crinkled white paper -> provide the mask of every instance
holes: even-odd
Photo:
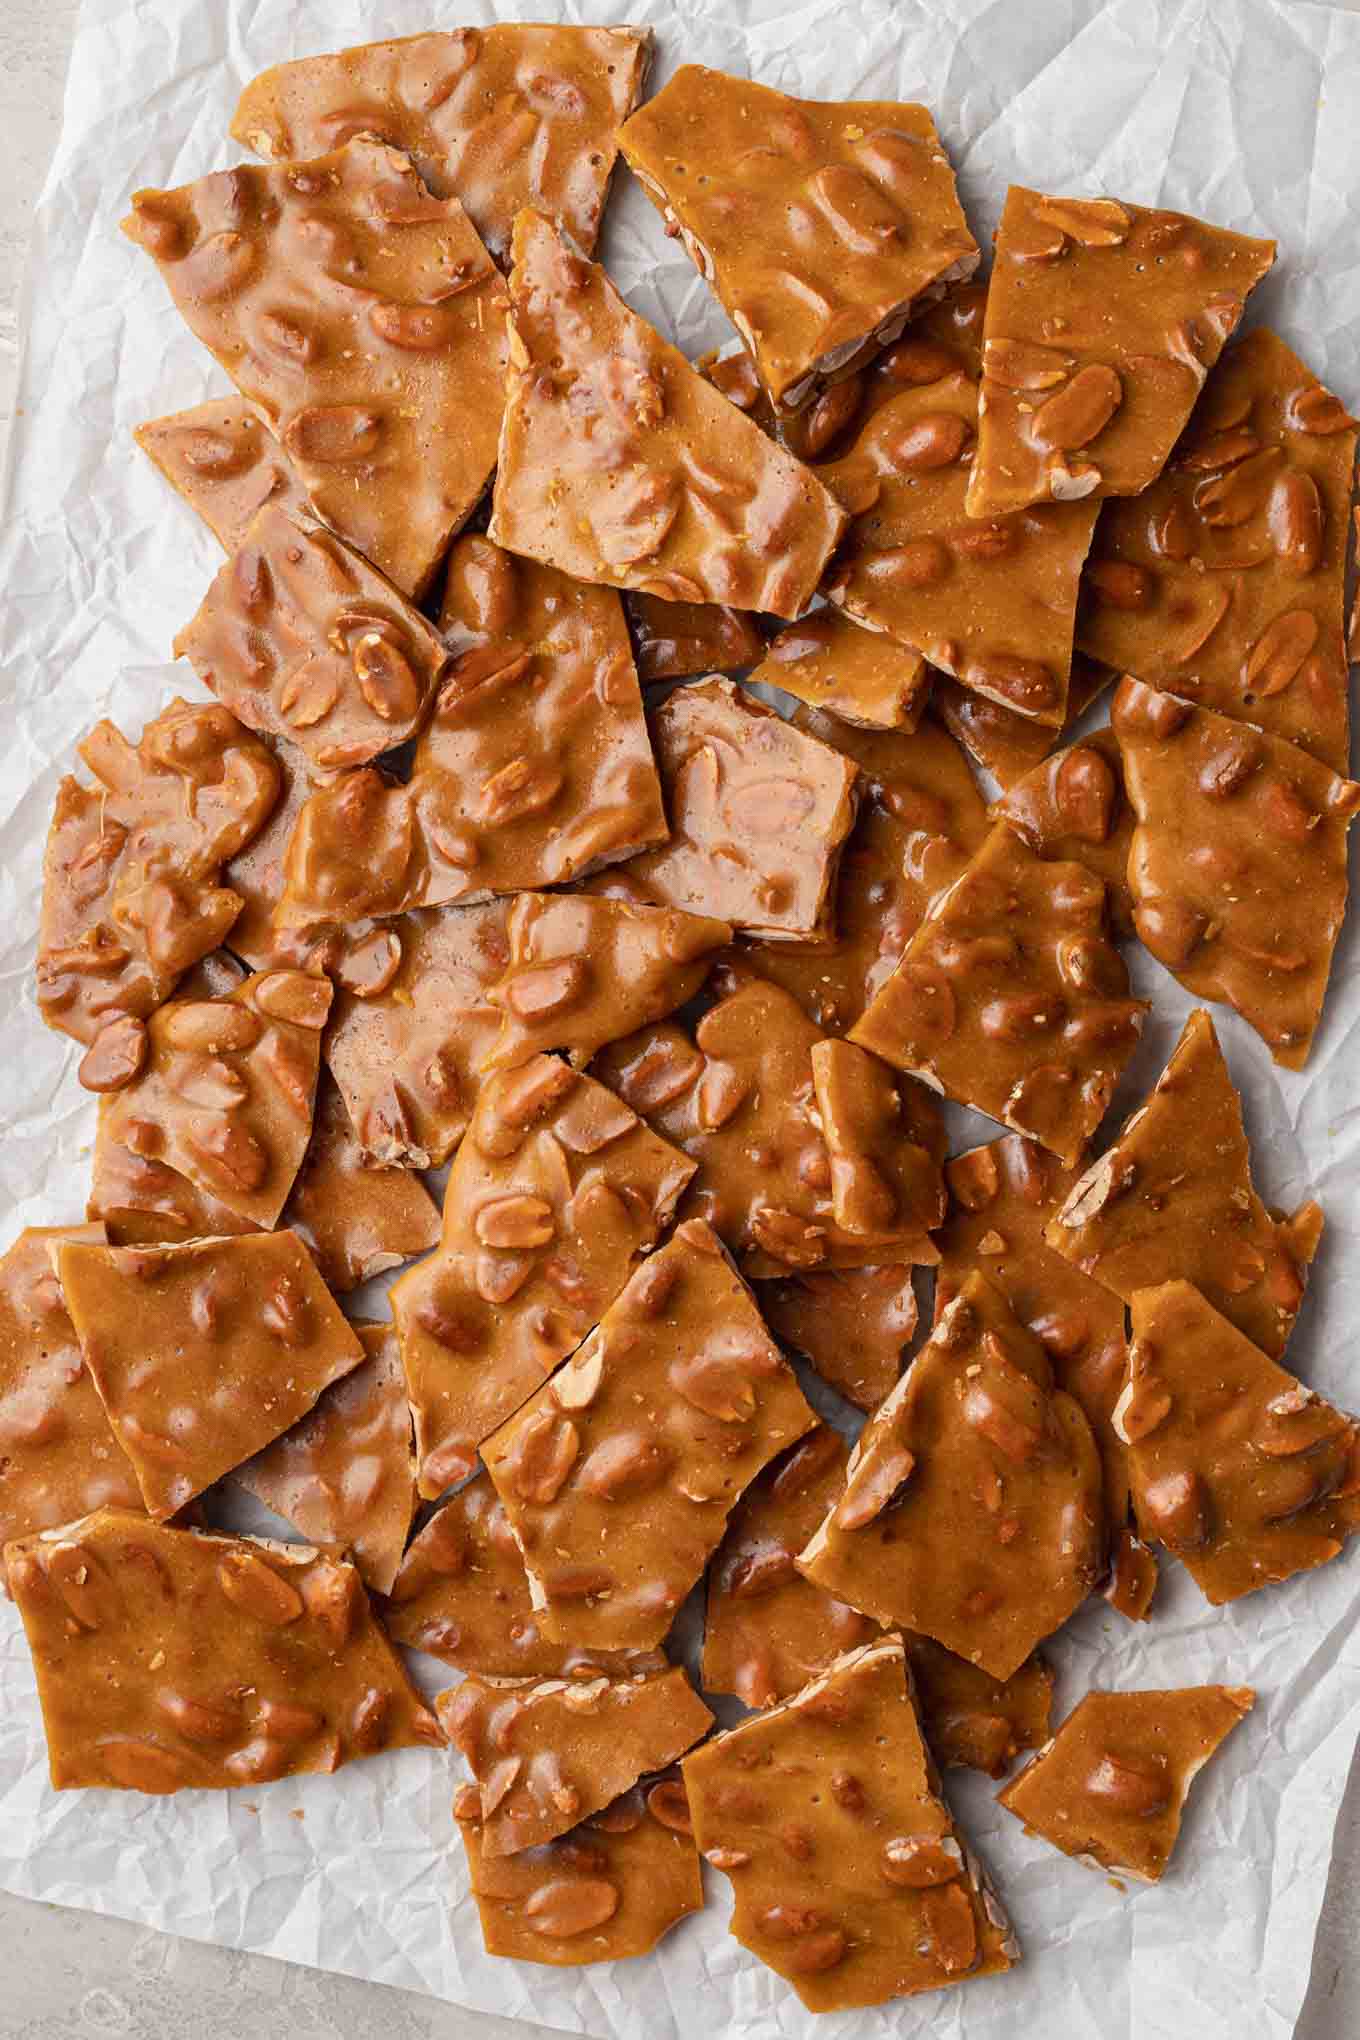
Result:
[[[948,1790],[1012,1909],[1027,1959],[1012,1975],[847,2019],[811,2020],[788,1988],[727,1937],[728,1884],[714,1875],[709,1908],[643,1961],[560,1972],[485,1957],[450,1814],[452,1767],[419,1751],[353,1765],[339,1775],[222,1794],[51,1793],[29,1660],[13,1609],[0,1603],[0,1884],[16,1892],[429,1992],[454,2002],[620,2040],[937,2033],[983,2040],[1127,2033],[1146,2040],[1284,2040],[1303,1998],[1336,1817],[1360,1725],[1360,1550],[1320,1571],[1216,1615],[1172,1568],[1149,1626],[1135,1629],[1095,1602],[1054,1644],[1061,1713],[1091,1684],[1164,1686],[1218,1678],[1259,1687],[1260,1703],[1200,1784],[1175,1872],[1160,1889],[1122,1891],[1032,1839],[995,1807],[988,1781],[952,1773]],[[0,1170],[10,1235],[21,1224],[82,1215],[94,1110],[74,1082],[74,1052],[37,1021],[31,980],[44,834],[56,784],[83,729],[106,712],[134,732],[194,675],[166,663],[172,635],[193,611],[220,555],[130,440],[134,424],[221,390],[214,366],[181,324],[151,264],[116,231],[134,187],[174,184],[237,160],[225,130],[240,86],[278,59],[427,27],[558,12],[547,0],[499,9],[388,0],[86,0],[74,51],[62,137],[38,212],[29,288],[26,359],[0,552],[0,682],[9,711],[0,769],[0,967],[8,994],[0,1027]],[[1338,7],[1248,0],[644,0],[637,6],[569,5],[566,19],[647,21],[658,31],[658,77],[694,58],[809,96],[923,99],[936,112],[979,236],[991,233],[1007,181],[1177,205],[1281,243],[1280,265],[1252,302],[1354,408],[1360,395],[1360,18]],[[1306,1074],[1280,1073],[1245,1027],[1216,1015],[1247,1109],[1264,1193],[1282,1205],[1314,1191],[1326,1205],[1328,1232],[1290,1360],[1321,1391],[1360,1407],[1354,1328],[1360,1309],[1356,940],[1341,944],[1326,1023]],[[730,338],[724,318],[649,206],[621,174],[604,246],[633,304],[695,352]],[[1188,1002],[1146,957],[1136,967],[1157,1008],[1122,1104],[1150,1083],[1173,1043]]]

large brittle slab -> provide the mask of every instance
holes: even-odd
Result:
[[[822,2012],[873,2004],[1008,1969],[1020,1950],[978,1862],[963,1845],[938,1789],[914,1709],[900,1638],[890,1638],[848,1653],[790,1700],[714,1738],[681,1765],[700,1853],[732,1879],[734,1901],[730,1931],[793,1987],[809,2010]]]
[[[938,1089],[1041,1141],[1069,1165],[1076,1161],[1107,1107],[1119,1074],[1136,1046],[1146,1002],[1129,998],[1127,970],[1106,934],[1106,890],[1103,882],[1079,864],[1041,862],[1004,823],[995,827],[962,876],[933,906],[909,943],[900,962],[849,1034],[851,1039]]]
[[[693,676],[729,672],[756,666],[765,654],[765,640],[750,614],[719,605],[667,600],[641,592],[631,592],[623,598],[633,641],[639,679],[644,685]]]
[[[754,1301],[707,1224],[689,1220],[637,1269],[576,1353],[481,1449],[520,1545],[540,1625],[560,1642],[606,1649],[644,1649],[659,1645],[722,1536],[732,1504],[765,1464],[815,1423],[794,1376],[765,1329]]]
[[[1230,347],[1214,370],[1166,470],[1134,500],[1105,507],[1083,578],[1076,636],[1085,649],[1121,671],[1299,744],[1340,773],[1347,769],[1349,724],[1343,609],[1348,516],[1357,427],[1342,405],[1271,331],[1259,327]]]
[[[649,1131],[613,1093],[554,1059],[542,1055],[516,1070],[495,1075],[483,1087],[445,1189],[443,1237],[436,1253],[400,1278],[391,1293],[415,1421],[421,1494],[432,1498],[474,1469],[477,1445],[515,1410],[601,1318],[641,1254],[656,1242],[694,1170],[692,1161]]]
[[[285,452],[249,404],[238,398],[214,398],[200,405],[150,421],[134,429],[134,439],[186,503],[205,521],[227,553],[236,553],[257,513],[270,502],[306,515],[309,501]]]
[[[982,396],[977,456],[968,492],[968,513],[980,519],[1048,501],[1136,495],[1160,474],[1213,364],[1242,316],[1246,298],[1275,261],[1275,242],[1255,240],[1182,214],[1112,200],[1057,197],[1011,185],[997,230],[984,333]]]
[[[1055,752],[1009,788],[990,810],[993,819],[1005,821],[1040,859],[1079,862],[1105,883],[1112,927],[1121,939],[1133,936],[1132,905],[1127,886],[1127,869],[1135,819],[1124,792],[1120,750],[1113,732],[1103,727]]]
[[[845,1492],[797,1560],[800,1572],[885,1624],[919,1630],[1001,1680],[1011,1677],[1039,1642],[1066,1621],[1098,1580],[1104,1556],[1101,1461],[1081,1405],[1055,1386],[1046,1353],[992,1285],[976,1272],[969,1276],[893,1394],[869,1420],[851,1456]]]
[[[1320,1016],[1347,895],[1346,834],[1360,803],[1360,784],[1339,777],[1317,759],[1291,744],[1124,677],[1116,693],[1111,720],[1122,749],[1126,790],[1137,819],[1128,870],[1136,930],[1144,943],[1193,995],[1232,1005],[1269,1046],[1276,1062],[1296,1070],[1306,1063]]]
[[[899,334],[915,306],[976,269],[979,258],[934,121],[924,106],[882,101],[808,102],[700,65],[683,65],[623,127],[618,139],[626,161],[719,298],[750,352],[763,385],[776,405],[800,410],[828,379],[835,380]]]
[[[932,681],[931,670],[922,657],[882,633],[867,630],[833,607],[823,607],[778,632],[748,680],[785,691],[812,708],[868,728],[915,730],[924,711]]]
[[[762,1312],[779,1341],[803,1355],[820,1375],[846,1399],[867,1412],[877,1407],[898,1383],[919,1318],[911,1265],[887,1265],[793,1273],[761,1281],[758,1291]]]
[[[1061,734],[1065,734],[1110,682],[1112,674],[1078,651],[1074,653],[1067,697],[1067,714],[1062,733],[1037,723],[942,676],[937,678],[931,696],[932,710],[967,753],[1006,791],[1041,764]]]
[[[846,519],[818,478],[749,422],[618,296],[603,270],[587,261],[541,212],[525,211],[516,218],[511,293],[511,362],[490,529],[495,542],[559,567],[577,578],[669,597],[796,616],[812,595]]]
[[[442,1735],[372,1614],[357,1571],[338,1552],[171,1528],[126,1510],[108,1508],[8,1547],[9,1575],[35,1661],[54,1787],[119,1787],[152,1794],[258,1784],[301,1773],[330,1773],[348,1761],[387,1750],[441,1744]]]
[[[473,511],[495,464],[505,360],[504,284],[457,199],[433,198],[406,155],[362,135],[312,161],[220,171],[174,191],[138,191],[124,229],[155,260],[180,312],[282,442],[315,511],[408,595],[424,591],[451,536]]]

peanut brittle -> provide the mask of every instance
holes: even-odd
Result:
[[[618,140],[626,161],[719,298],[749,351],[774,404],[798,411],[823,387],[896,338],[915,306],[975,269],[979,259],[933,119],[925,106],[882,101],[808,102],[700,65],[683,65],[622,129]]]
[[[1119,1075],[1137,1044],[1146,1002],[1129,998],[1127,970],[1106,934],[1106,890],[1103,882],[1077,863],[1041,862],[1007,826],[997,825],[957,882],[939,898],[910,941],[898,966],[851,1030],[849,1038],[946,1094],[1034,1137],[1071,1166],[1104,1114]]]
[[[673,599],[710,602],[795,617],[813,593],[844,525],[843,512],[815,476],[744,417],[621,299],[603,270],[587,260],[541,212],[526,210],[516,218],[511,283],[511,362],[489,533],[497,543],[555,566],[584,582],[601,582]]]
[[[637,1650],[659,1645],[721,1538],[732,1504],[765,1464],[815,1423],[792,1372],[765,1330],[753,1299],[707,1224],[690,1220],[639,1267],[575,1354],[481,1449],[520,1545],[540,1625],[552,1638],[588,1647]]]
[[[999,1778],[1021,1751],[1039,1747],[1048,1737],[1054,1674],[1042,1657],[1034,1653],[1011,1675],[1002,1681],[923,1635],[908,1633],[904,1639],[917,1707],[932,1757],[943,1768],[972,1768]]]
[[[234,1472],[236,1481],[315,1544],[346,1546],[365,1583],[378,1593],[389,1593],[400,1565],[416,1502],[410,1416],[396,1335],[390,1324],[356,1321],[354,1326],[367,1356],[362,1364],[328,1388],[303,1420]]]
[[[504,1857],[544,1844],[615,1801],[644,1775],[670,1764],[703,1736],[714,1718],[680,1670],[675,1667],[655,1676],[613,1679],[486,1682],[474,1675],[436,1699],[440,1721],[466,1760],[480,1790],[482,1857]]]
[[[486,28],[465,27],[361,45],[272,66],[245,86],[231,123],[232,137],[265,158],[311,155],[361,134],[376,136],[409,155],[431,191],[457,195],[497,262],[508,261],[511,226],[520,207],[532,204],[557,217],[587,251],[595,242],[617,152],[615,129],[628,117],[642,90],[653,43],[649,28],[501,22]]]
[[[757,1292],[764,1317],[779,1341],[800,1353],[820,1375],[845,1398],[867,1412],[877,1407],[898,1382],[919,1317],[911,1265],[887,1265],[790,1274],[761,1281]]]
[[[432,197],[408,157],[369,136],[311,160],[218,172],[172,191],[137,191],[124,230],[154,259],[181,314],[282,442],[316,513],[409,596],[424,591],[450,538],[476,506],[495,465],[505,366],[504,283],[458,201]]]
[[[864,628],[834,608],[823,607],[778,632],[749,679],[782,690],[812,707],[862,727],[915,730],[929,697],[932,673],[922,657],[881,633]]]
[[[889,1638],[848,1653],[787,1702],[714,1738],[682,1763],[697,1846],[733,1882],[732,1934],[790,1984],[810,2010],[821,2012],[868,2005],[1008,1969],[1020,1951],[979,1863],[961,1842],[938,1788],[913,1707],[900,1638]]]
[[[1213,371],[1167,469],[1135,501],[1107,506],[1101,516],[1083,580],[1076,633],[1085,650],[1138,678],[1297,743],[1338,772],[1347,770],[1349,722],[1343,607],[1348,516],[1357,427],[1342,405],[1271,331],[1259,327],[1230,348]]]
[[[178,699],[146,726],[136,747],[108,720],[97,723],[77,748],[97,783],[92,789],[69,775],[60,782],[47,844],[37,964],[38,1005],[46,1024],[88,1045],[111,1023],[117,1030],[82,1066],[82,1082],[98,1091],[135,1073],[146,1051],[140,1026],[191,966],[219,945],[242,907],[239,896],[217,883],[222,865],[246,845],[266,819],[280,791],[280,776],[271,754],[220,705],[196,706]]]
[[[648,1130],[614,1094],[553,1058],[540,1056],[516,1070],[495,1075],[483,1087],[445,1189],[443,1237],[436,1253],[400,1278],[390,1293],[415,1420],[421,1494],[431,1498],[473,1470],[477,1445],[520,1406],[601,1317],[626,1281],[638,1256],[656,1243],[693,1171],[694,1163]]]
[[[1184,1280],[1137,1292],[1133,1301],[1128,1380],[1115,1419],[1127,1442],[1135,1506],[1142,1532],[1180,1559],[1215,1607],[1329,1561],[1360,1528],[1360,1419],[1342,1414],[1268,1357]]]
[[[997,231],[984,330],[982,408],[967,511],[979,519],[1041,503],[1138,494],[1160,474],[1212,367],[1241,318],[1246,298],[1272,265],[1276,247],[1182,214],[1100,199],[1054,197],[1012,184]]]
[[[481,1846],[480,1794],[471,1786],[457,1797],[455,1807],[486,1948],[489,1954],[561,1967],[646,1954],[681,1919],[703,1908],[704,1898],[701,1871],[681,1775],[672,1769],[647,1786],[637,1785],[598,1813],[553,1841],[511,1855],[487,1858]]]
[[[7,1541],[69,1521],[105,1505],[140,1508],[141,1496],[133,1470],[115,1437],[88,1372],[52,1264],[52,1250],[61,1242],[100,1242],[105,1236],[100,1224],[24,1229],[0,1260],[0,1592],[4,1581],[3,1548]]]
[[[81,1243],[64,1243],[56,1255],[59,1281],[89,1371],[119,1441],[132,1464],[149,1514],[162,1520],[300,1420],[327,1387],[361,1363],[365,1353],[299,1239],[287,1231],[166,1246],[123,1248]]]
[[[1006,791],[1029,773],[1047,756],[1060,734],[944,677],[937,677],[931,696],[932,709],[959,744]],[[1110,671],[1074,651],[1067,698],[1066,732],[1112,680]]]
[[[1289,1217],[1273,1218],[1254,1188],[1241,1105],[1209,1015],[1201,1009],[1191,1015],[1155,1087],[1109,1148],[1068,1190],[1044,1234],[1052,1250],[1128,1304],[1139,1291],[1181,1278],[1193,1283],[1209,1303],[1274,1359],[1282,1354],[1303,1299],[1306,1271],[1319,1242],[1323,1215],[1311,1199]]]
[[[135,427],[133,437],[181,497],[209,527],[228,554],[237,552],[255,515],[267,504],[276,504],[306,516],[309,507],[306,494],[283,448],[248,404],[239,398],[216,398],[194,407]]]
[[[1253,1689],[1204,1686],[1165,1691],[1088,1691],[1039,1754],[999,1796],[999,1802],[1056,1848],[1096,1869],[1150,1883],[1163,1876],[1178,1839],[1184,1805],[1194,1778],[1255,1704]]]
[[[1055,1385],[1045,1350],[1012,1312],[999,1291],[977,1272],[969,1276],[894,1392],[869,1420],[851,1456],[845,1491],[798,1559],[799,1571],[883,1623],[920,1631],[1002,1680],[1011,1677],[1039,1642],[1069,1618],[1100,1576],[1105,1544],[1100,1455],[1080,1404]]]
[[[1006,822],[1040,859],[1079,862],[1105,883],[1112,927],[1123,939],[1133,935],[1132,905],[1127,886],[1127,868],[1134,827],[1133,814],[1124,793],[1119,745],[1112,731],[1104,727],[1055,752],[1009,788],[991,810],[992,818]]]
[[[1128,870],[1137,934],[1191,994],[1233,1006],[1269,1046],[1276,1063],[1298,1070],[1307,1060],[1319,1019],[1347,895],[1346,833],[1360,802],[1360,788],[1296,746],[1124,677],[1116,693],[1111,719],[1122,750],[1127,793],[1137,819]]]
[[[765,653],[765,640],[750,614],[720,605],[667,600],[637,591],[624,596],[625,612],[630,625],[639,680],[644,684],[708,674],[726,673],[758,665]]]
[[[335,1551],[170,1528],[129,1511],[105,1507],[79,1521],[8,1546],[9,1576],[34,1656],[54,1787],[118,1787],[154,1794],[258,1784],[301,1773],[330,1773],[350,1760],[404,1747],[438,1745],[444,1738],[374,1618],[356,1568]]]
[[[311,769],[326,772],[363,763],[414,735],[449,660],[449,651],[435,629],[364,557],[306,513],[272,500],[259,511],[240,546],[217,575],[195,616],[175,638],[175,655],[188,657],[198,676],[247,726],[295,744]]]

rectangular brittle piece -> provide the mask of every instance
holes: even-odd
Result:
[[[919,723],[930,694],[933,673],[921,655],[880,632],[868,630],[834,607],[826,606],[783,628],[773,639],[748,680],[790,693],[811,708],[865,727],[913,731]]]
[[[624,597],[639,679],[644,686],[667,680],[734,671],[756,666],[765,654],[765,640],[751,614],[719,605],[666,600],[640,592],[631,592]]]

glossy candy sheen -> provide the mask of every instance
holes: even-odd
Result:
[[[846,1399],[867,1412],[877,1407],[897,1384],[919,1316],[910,1265],[884,1265],[797,1273],[762,1281],[757,1291],[765,1320],[782,1343],[798,1352]]]
[[[780,630],[749,680],[783,690],[814,709],[868,728],[914,730],[920,721],[930,691],[932,672],[922,657],[879,632],[866,629],[829,605]]]
[[[765,640],[752,617],[742,611],[717,605],[663,600],[649,594],[634,592],[623,598],[633,640],[639,680],[645,685],[671,679],[726,672],[758,665],[765,653]]]
[[[1133,935],[1132,910],[1126,876],[1135,819],[1124,792],[1119,747],[1112,732],[1103,728],[1056,751],[1008,789],[991,810],[993,818],[1005,821],[1041,859],[1080,863],[1106,884],[1111,923],[1117,935],[1126,939]]]
[[[252,409],[240,398],[215,398],[195,407],[150,421],[134,430],[134,439],[188,505],[206,522],[227,553],[236,553],[257,513],[269,502],[306,515],[309,500],[284,449]]]

